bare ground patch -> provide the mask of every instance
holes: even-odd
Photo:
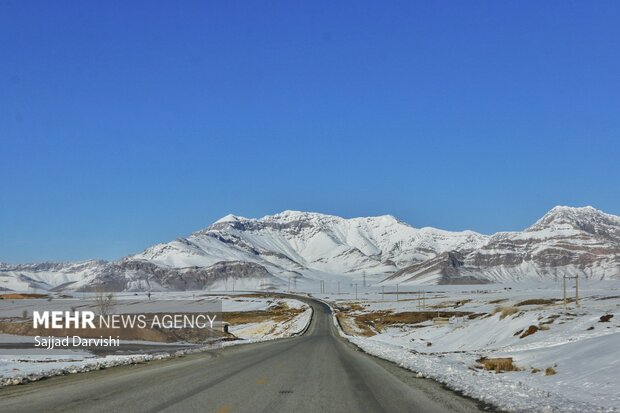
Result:
[[[5,294],[0,294],[0,300],[5,300],[26,299],[37,299],[48,298],[48,294],[23,293],[7,293]]]
[[[346,323],[351,331],[346,333],[354,335],[371,336],[381,332],[385,328],[390,326],[416,324],[432,320],[437,318],[468,317],[474,316],[474,318],[480,315],[471,312],[459,311],[434,311],[402,312],[396,313],[389,311],[378,311],[360,314],[347,314],[343,312],[338,312],[337,317],[343,328]],[[353,325],[350,320],[353,320]]]
[[[533,305],[550,305],[554,304],[559,301],[561,300],[557,299],[544,299],[540,298],[538,299],[530,299],[522,301],[514,305],[518,307],[520,306]]]

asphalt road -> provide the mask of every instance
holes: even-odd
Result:
[[[327,307],[317,302],[311,302],[315,310],[313,320],[305,335],[269,342],[235,346],[175,359],[53,378],[29,384],[0,389],[0,412],[214,412],[221,413],[244,412],[313,412],[481,412],[479,405],[444,388],[433,381],[415,378],[413,373],[363,353],[338,336]]]

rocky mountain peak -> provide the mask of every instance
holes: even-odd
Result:
[[[532,226],[525,231],[529,232],[547,230],[574,230],[583,231],[593,235],[614,236],[620,236],[620,218],[616,216],[605,213],[590,206],[578,207],[556,206],[548,212]]]

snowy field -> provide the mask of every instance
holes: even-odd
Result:
[[[187,305],[183,305],[184,311],[200,311],[204,306],[204,300],[221,300],[225,322],[228,314],[265,311],[280,307],[297,310],[297,315],[288,319],[277,323],[267,318],[259,322],[231,325],[229,331],[240,340],[218,342],[208,344],[168,343],[128,340],[121,340],[121,345],[146,345],[156,348],[148,353],[116,354],[101,357],[84,350],[54,349],[53,354],[49,350],[28,348],[27,353],[19,346],[33,343],[35,337],[6,334],[0,334],[0,342],[3,346],[0,350],[0,386],[25,383],[47,377],[100,369],[173,357],[195,352],[211,350],[218,347],[270,340],[300,334],[310,322],[313,309],[298,300],[259,296],[233,295],[205,295],[204,291],[203,292],[156,293],[152,295],[150,300],[143,294],[137,296],[132,293],[119,293],[116,297],[115,313],[142,313],[158,311],[166,311],[166,300],[173,302],[184,300]],[[79,306],[80,301],[91,297],[85,293],[78,297],[46,299],[30,299],[0,300],[2,318],[21,317],[22,311],[43,310],[66,310]]]
[[[351,293],[340,295],[318,295],[340,310],[340,324],[345,328],[344,336],[367,352],[398,363],[426,377],[430,377],[466,394],[509,411],[569,412],[620,411],[620,281],[588,281],[579,285],[579,307],[571,300],[564,306],[562,284],[553,282],[504,285],[438,286],[400,289],[397,302],[394,288],[383,296],[380,290],[360,292],[357,299]],[[408,312],[439,312],[424,322],[398,322],[409,317]],[[494,365],[495,359],[512,359],[512,365],[505,370]],[[574,281],[567,287],[567,294],[572,300],[575,294]],[[483,358],[487,359],[491,370],[482,369]],[[450,317],[449,312],[465,313]],[[423,304],[419,292],[425,291]]]

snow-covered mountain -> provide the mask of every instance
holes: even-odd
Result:
[[[320,279],[349,282],[386,283],[475,283],[549,278],[566,273],[598,278],[620,278],[620,217],[607,214],[590,207],[580,208],[556,207],[524,232],[508,232],[487,236],[470,231],[452,232],[431,228],[415,228],[389,215],[384,216],[348,219],[316,213],[289,211],[257,219],[228,215],[210,226],[187,237],[151,247],[140,253],[115,262],[94,261],[60,264],[0,265],[0,288],[15,290],[38,289],[92,290],[98,288],[124,290],[169,289],[173,290],[231,288],[264,289],[283,287],[290,283],[305,283]]]
[[[470,231],[462,232],[451,232],[428,228],[417,229],[391,216],[345,219],[340,217],[308,212],[286,211],[278,214],[257,219],[251,219],[229,215],[219,220],[209,227],[184,238],[169,243],[156,245],[141,253],[128,258],[132,260],[144,260],[161,265],[174,267],[209,266],[217,262],[231,260],[257,263],[264,266],[274,275],[311,275],[315,273],[342,274],[354,277],[364,275],[384,275],[411,263],[431,258],[444,251],[467,249],[483,245],[487,237]]]
[[[483,245],[470,251],[461,251],[440,255],[430,260],[403,268],[386,279],[383,283],[411,283],[416,284],[478,282],[502,282],[545,279],[557,279],[567,275],[598,279],[613,278],[620,278],[620,217],[604,213],[591,207],[578,208],[559,206],[552,209],[533,225],[522,232],[500,232],[489,237]]]

